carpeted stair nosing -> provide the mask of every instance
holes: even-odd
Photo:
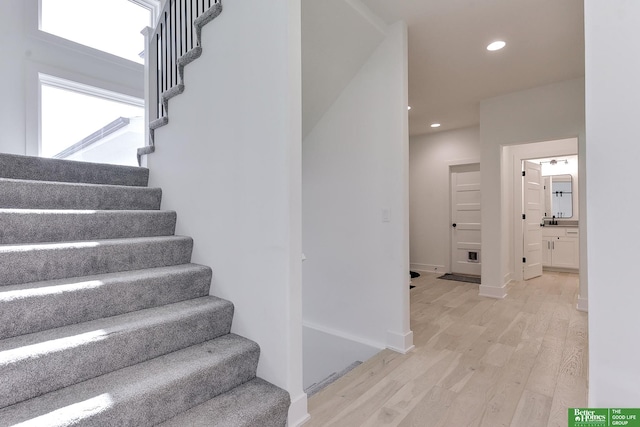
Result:
[[[208,295],[212,273],[210,267],[194,264],[183,264],[173,266],[61,279],[0,287],[0,339],[6,338],[117,315],[153,307],[161,306]]]
[[[88,241],[11,245],[0,245],[0,265],[11,266],[11,269],[0,269],[0,286],[56,279],[143,269],[148,268],[185,264],[190,262],[193,240],[189,237],[179,236],[150,237]]]
[[[148,210],[112,210],[102,211],[80,210],[44,210],[22,209],[0,209],[0,244],[13,244],[112,239],[131,237],[169,236],[174,234],[176,222],[176,213],[172,211]]]
[[[143,427],[155,425],[232,389],[254,378],[259,355],[259,347],[253,342],[233,334],[228,334],[216,339],[180,350],[16,404],[0,410],[0,427],[19,425],[23,427],[64,426],[76,425],[101,427],[121,425]]]
[[[27,180],[49,181],[116,185],[131,186],[147,186],[149,172],[148,168],[102,164],[68,160],[54,159],[7,154],[0,154],[0,177]]]
[[[289,393],[259,378],[256,378],[248,382],[197,406],[157,426],[160,427],[247,427],[267,426],[272,427],[285,427],[287,422],[287,412],[290,402]],[[238,405],[248,409],[244,411],[237,411]]]
[[[6,406],[135,364],[228,334],[230,330],[234,307],[230,302],[209,296],[154,308],[12,338],[0,341],[0,407]]]
[[[21,209],[47,209],[112,210],[158,210],[160,206],[162,191],[158,188],[77,183],[21,180],[0,178],[0,193],[2,197],[0,201],[0,208]]]

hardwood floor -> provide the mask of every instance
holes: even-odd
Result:
[[[417,287],[411,290],[411,323],[416,348],[405,356],[386,349],[309,399],[310,420],[304,427],[322,426],[483,427],[567,426],[567,407],[587,407],[588,365],[587,314],[575,310],[578,288],[578,276],[574,274],[545,272],[544,276],[524,282],[513,282],[508,285],[508,296],[503,301],[478,297],[478,285],[437,279],[438,274],[425,273],[411,282]]]

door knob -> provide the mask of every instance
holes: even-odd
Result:
[[[458,224],[454,223],[453,222],[452,227],[456,228],[458,226],[456,225]]]

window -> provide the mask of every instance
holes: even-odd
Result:
[[[140,63],[144,62],[142,56],[144,49],[144,36],[140,33],[143,29],[151,24],[151,10],[129,0],[41,0],[40,17],[40,30],[96,49]]]
[[[144,109],[142,100],[46,75],[40,75],[40,130],[40,156],[129,165],[137,165],[136,149],[144,146]]]

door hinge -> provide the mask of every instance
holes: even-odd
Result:
[[[524,264],[525,262],[526,264],[526,257],[524,257],[522,259]]]
[[[522,214],[522,219],[525,220],[526,218],[526,214]]]
[[[526,176],[526,172],[524,171],[522,171],[522,175],[523,177]]]

